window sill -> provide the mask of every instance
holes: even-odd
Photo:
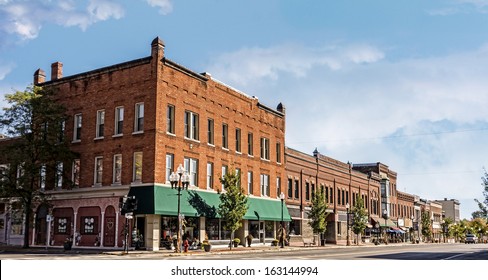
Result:
[[[134,135],[139,135],[144,133],[144,131],[135,131],[131,134]]]
[[[122,134],[116,134],[111,136],[114,138],[122,137],[124,135]]]
[[[94,138],[94,141],[101,140],[105,139],[104,138],[103,135],[102,137],[98,137]]]
[[[175,133],[167,132],[166,131],[166,135],[176,137],[176,134]]]
[[[200,143],[200,140],[196,139],[188,138],[189,137],[184,137],[185,140],[190,141],[197,143]]]
[[[81,138],[80,140],[72,140],[71,144],[72,143],[80,143],[81,142]]]

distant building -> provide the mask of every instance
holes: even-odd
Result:
[[[449,199],[445,198],[442,200],[433,200],[437,203],[442,205],[442,209],[444,213],[444,218],[451,217],[455,224],[460,222],[460,202],[456,199]]]

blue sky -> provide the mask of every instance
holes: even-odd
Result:
[[[398,172],[398,189],[429,199],[457,198],[461,201],[461,216],[467,218],[478,208],[472,199],[482,197],[481,177],[488,157],[488,109],[488,0],[332,1],[310,1],[136,0],[126,1],[92,0],[88,1],[56,0],[27,1],[0,0],[0,94],[25,89],[32,81],[34,71],[39,68],[45,69],[49,76],[51,62],[63,61],[65,76],[150,55],[150,42],[158,35],[166,42],[166,57],[198,72],[209,72],[216,78],[240,90],[258,97],[264,104],[274,107],[281,101],[287,108],[287,146],[310,153],[317,147],[322,154],[353,163],[381,162]]]

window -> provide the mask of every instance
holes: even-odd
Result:
[[[64,141],[65,127],[65,122],[64,120],[59,123],[58,140],[59,144],[60,143]]]
[[[116,107],[115,110],[115,135],[121,135],[123,134],[123,130],[124,112],[124,107]]]
[[[241,185],[241,170],[240,168],[236,168],[235,171],[235,175],[237,176],[237,180],[236,184],[240,189]]]
[[[105,115],[105,111],[103,110],[99,110],[98,112],[97,110],[96,128],[96,138],[103,138],[104,136],[104,127]]]
[[[172,174],[174,166],[174,155],[172,154],[166,154],[166,172],[165,176],[166,180],[166,183],[170,183],[170,175]]]
[[[198,140],[199,140],[199,115],[190,111],[186,111],[185,114],[185,137],[189,139]]]
[[[47,165],[43,164],[40,169],[40,188],[41,190],[45,190],[46,182],[46,166]]]
[[[80,159],[74,159],[72,165],[72,178],[73,186],[77,188],[80,184]]]
[[[253,156],[253,133],[248,133],[248,155]]]
[[[209,162],[207,164],[207,170],[206,185],[207,189],[213,189],[213,163]]]
[[[189,158],[185,158],[184,161],[184,167],[187,173],[189,174],[190,178],[190,186],[197,186],[198,182],[198,161],[197,159]]]
[[[133,182],[141,182],[142,178],[143,162],[143,153],[141,152],[135,152],[134,154],[133,173]]]
[[[228,125],[224,123],[222,127],[222,147],[226,149],[228,149]]]
[[[252,171],[248,171],[247,182],[248,180],[248,194],[253,194],[253,173]]]
[[[236,152],[240,153],[241,151],[241,130],[238,128],[236,128],[235,137],[236,135],[235,144],[236,145],[235,148]]]
[[[167,110],[167,133],[174,134],[175,134],[175,107],[172,105],[168,105]]]
[[[330,203],[329,194],[329,188],[327,187],[325,187],[325,201],[326,203]],[[322,187],[323,189],[323,186]]]
[[[76,114],[74,117],[74,128],[73,141],[80,141],[81,139],[82,118],[82,114]]]
[[[265,174],[261,174],[260,177],[261,195],[264,196],[270,196],[269,176],[270,175]]]
[[[276,180],[276,197],[279,198],[282,191],[281,186],[281,177],[277,177]]]
[[[299,185],[299,181],[297,180],[295,180],[295,199],[299,199],[300,195],[299,197],[299,190],[300,192]]]
[[[269,154],[269,139],[262,137],[261,140],[261,159],[268,160],[270,159]]]
[[[228,170],[228,166],[227,165],[223,165],[222,168],[222,173],[221,175],[223,180],[225,176],[226,175]],[[225,190],[225,187],[223,183],[222,186],[222,190]]]
[[[95,185],[100,185],[102,184],[103,166],[103,157],[96,157],[95,160],[95,176],[94,181]]]
[[[58,162],[56,163],[55,178],[55,187],[58,188],[62,188],[63,180],[63,164],[62,162]]]
[[[113,169],[113,183],[116,184],[121,184],[121,180],[122,164],[122,155],[120,154],[116,154],[115,156],[114,154]]]
[[[293,181],[292,179],[288,179],[288,187],[287,194],[288,198],[292,198],[293,196]]]
[[[208,119],[207,126],[207,140],[208,144],[213,145],[214,145],[214,120],[212,119]]]
[[[137,103],[135,106],[135,121],[134,132],[142,132],[144,129],[144,103]]]
[[[310,186],[309,182],[306,182],[305,185],[305,197],[306,201],[309,201],[310,199]]]
[[[277,163],[281,163],[281,143],[276,143],[276,159]]]
[[[93,216],[89,217],[84,216],[86,217],[81,217],[82,222],[81,226],[81,232],[82,236],[84,234],[91,235],[98,234],[98,217]]]

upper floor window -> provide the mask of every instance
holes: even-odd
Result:
[[[276,143],[276,159],[277,163],[281,163],[281,143]]]
[[[72,165],[72,182],[74,187],[79,187],[80,183],[80,159],[74,159]]]
[[[116,184],[121,184],[122,162],[122,155],[120,154],[116,154],[115,156],[114,154],[113,171],[113,183]]]
[[[81,140],[81,136],[82,120],[82,114],[76,114],[74,117],[74,128],[73,141],[77,141]]]
[[[251,133],[248,133],[248,155],[253,156],[253,133],[249,132]]]
[[[184,167],[186,171],[190,177],[190,186],[197,186],[198,182],[198,160],[193,158],[185,158],[184,161]]]
[[[137,103],[135,106],[135,117],[134,132],[142,132],[144,129],[144,103]]]
[[[185,137],[189,139],[198,140],[199,140],[199,118],[198,114],[195,113],[190,111],[186,111],[185,114]]]
[[[104,137],[104,127],[105,115],[105,111],[103,110],[99,110],[98,112],[97,110],[96,128],[96,138],[100,138]]]
[[[270,196],[269,176],[270,175],[265,174],[261,174],[260,179],[261,191],[261,195],[264,196]]]
[[[226,149],[228,149],[228,125],[224,123],[222,127],[222,147]]]
[[[96,157],[95,160],[95,169],[94,184],[96,185],[100,185],[102,184],[103,166],[103,157]]]
[[[236,139],[235,140],[235,148],[236,152],[241,152],[241,132],[240,128],[236,128],[235,135]]]
[[[115,131],[114,135],[122,135],[123,133],[124,112],[124,107],[119,107],[115,108]]]
[[[134,155],[133,174],[133,182],[141,182],[142,178],[143,162],[143,153],[141,152],[135,152]]]
[[[167,110],[167,133],[174,134],[175,134],[175,107],[172,105],[168,105]]]
[[[261,159],[268,160],[270,159],[269,146],[269,139],[264,137],[262,137],[261,140]]]
[[[280,197],[281,192],[282,194],[281,181],[281,177],[277,177],[276,180],[276,197]]]
[[[228,166],[226,165],[222,165],[222,173],[221,175],[223,180],[228,171]],[[225,187],[223,183],[222,186],[222,190],[225,190]]]
[[[44,164],[42,164],[40,170],[40,188],[41,190],[45,190],[46,182],[46,165]]]
[[[248,180],[248,194],[253,194],[253,173],[252,171],[248,171],[247,182]]]
[[[207,189],[213,189],[213,163],[209,162],[207,164],[207,176],[206,185]]]
[[[55,181],[55,187],[58,188],[62,188],[63,180],[63,162],[57,162],[56,164]]]
[[[212,119],[208,119],[207,126],[207,140],[208,144],[213,145],[214,145],[214,120]]]
[[[166,183],[169,183],[170,181],[170,175],[172,174],[174,166],[174,155],[169,153],[167,154],[166,155],[166,172],[165,177]]]
[[[287,196],[288,198],[292,198],[293,196],[293,181],[292,179],[288,179],[288,185]]]

